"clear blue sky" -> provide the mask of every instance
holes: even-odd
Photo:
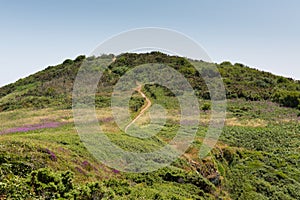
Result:
[[[73,58],[81,54],[89,54],[100,43],[111,36],[129,29],[145,27],[160,27],[173,29],[186,34],[195,40],[203,46],[213,61],[218,62],[226,60],[243,63],[247,65],[277,74],[300,79],[300,1],[258,0],[209,0],[205,1],[201,0],[180,1],[172,0],[118,0],[88,1],[80,0],[54,0],[50,1],[34,0],[21,1],[7,0],[0,0],[0,84],[3,85],[17,80],[51,65],[60,63],[67,58]]]

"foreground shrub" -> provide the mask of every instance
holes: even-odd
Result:
[[[1,175],[0,186],[0,199],[66,199],[80,199],[84,200],[103,199],[112,199],[114,196],[114,192],[102,184],[98,183],[90,183],[82,185],[73,185],[73,173],[68,171],[60,173],[58,172],[54,172],[47,168],[43,168],[38,170],[31,172],[27,178],[23,178],[10,174],[6,176]]]

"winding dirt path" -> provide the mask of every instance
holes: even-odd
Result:
[[[143,86],[139,85],[136,90],[136,91],[140,93],[143,98],[145,99],[147,104],[146,105],[134,119],[134,120],[131,121],[125,128],[125,132],[127,132],[128,128],[138,120],[147,110],[151,107],[152,103],[148,97],[142,92],[142,87]]]

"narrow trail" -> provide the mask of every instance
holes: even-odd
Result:
[[[142,85],[139,85],[135,90],[145,99],[147,104],[146,105],[134,119],[125,127],[125,132],[127,132],[128,128],[138,120],[147,110],[151,107],[152,103],[148,97],[142,92]],[[112,62],[115,62],[116,61],[116,57],[115,56],[112,60]]]
[[[136,91],[140,93],[143,98],[145,99],[147,104],[146,105],[134,119],[125,127],[125,132],[127,132],[128,128],[138,120],[147,110],[151,107],[152,103],[148,97],[142,92],[142,87],[143,86],[139,85],[136,90]]]

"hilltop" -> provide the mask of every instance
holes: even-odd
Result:
[[[70,108],[72,103],[72,96],[73,84],[80,66],[85,59],[90,60],[96,63],[98,58],[93,57],[85,58],[85,56],[79,56],[74,60],[67,59],[61,64],[49,67],[44,70],[23,79],[21,79],[16,82],[0,88],[0,111],[10,110],[28,107],[38,108],[53,107]],[[270,73],[257,70],[237,63],[224,62],[216,65],[223,79],[225,85],[227,98],[232,99],[238,99],[242,98],[246,100],[256,101],[265,100],[276,102],[284,106],[297,108],[299,106],[300,90],[300,81],[296,81],[292,79],[274,75]],[[187,78],[194,89],[199,98],[209,99],[210,96],[201,74],[210,77],[216,76],[216,72],[209,67],[213,64],[198,61],[194,61],[175,56],[170,56],[157,52],[139,54],[127,53],[117,56],[115,62],[111,65],[102,78],[102,82],[105,82],[104,86],[99,86],[99,90],[102,93],[99,104],[107,104],[105,96],[111,96],[108,94],[103,95],[103,91],[110,93],[113,85],[127,71],[135,66],[141,65],[147,63],[163,63],[177,70]],[[200,75],[192,65],[196,65],[200,67],[202,71]],[[113,55],[106,56],[113,58]]]

